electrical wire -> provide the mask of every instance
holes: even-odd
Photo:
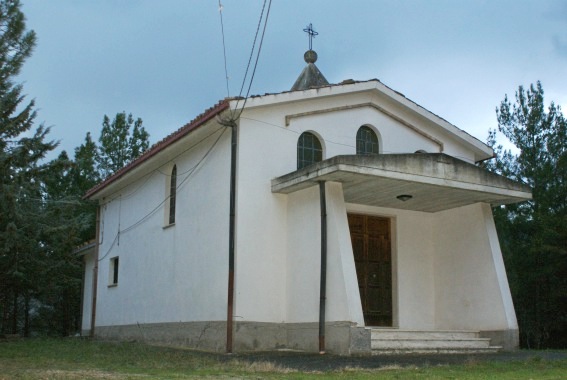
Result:
[[[266,125],[284,130],[284,131],[293,133],[297,135],[301,135],[304,131],[298,131],[290,128],[267,122],[260,120],[247,117],[242,117],[242,119],[256,121],[256,122],[266,124]],[[325,144],[330,143],[334,145],[339,145],[354,148],[356,148],[356,145],[347,144],[343,143],[337,142],[323,138],[321,138]]]
[[[250,54],[247,66],[237,101],[235,106],[231,113],[230,121],[234,122],[238,120],[243,111],[250,93],[251,88],[257,67],[266,29],[271,7],[272,0],[264,0],[255,35]],[[262,20],[264,20],[264,25],[260,39],[254,65],[248,86],[247,92],[242,106],[240,112],[238,112],[239,103],[242,98],[242,93],[245,87],[246,81],[254,53],[259,32],[262,24]],[[266,15],[264,19],[264,12],[266,12]],[[266,3],[268,4],[266,11]],[[234,116],[238,113],[238,116]]]
[[[224,66],[226,83],[227,91],[227,96],[230,97],[229,83],[229,79],[227,67],[227,63],[226,46],[225,41],[224,26],[222,13],[223,9],[223,5],[222,5],[220,0],[219,0],[218,5],[219,3],[219,11],[221,27],[222,41],[223,46]]]
[[[239,98],[237,101],[235,108],[236,109],[238,108],[238,104],[242,95],[245,86],[246,80],[250,66],[253,56],[257,39],[261,25],[266,4],[266,0],[264,0],[259,20],[258,21],[257,27],[254,38],[247,65],[241,86],[239,93]]]
[[[170,197],[167,197],[162,201],[155,207],[149,212],[143,216],[131,225],[123,229],[119,229],[106,253],[97,261],[101,261],[108,256],[114,247],[120,239],[120,235],[128,232],[134,229],[145,222],[153,215],[168,201]],[[223,132],[217,138],[213,144],[193,168],[193,170],[177,185],[176,190],[179,190],[182,186],[191,176],[195,171],[200,164],[206,159],[216,146],[224,134],[225,128]]]
[[[128,232],[132,230],[143,223],[147,220],[160,209],[163,204],[168,201],[170,197],[167,197],[162,201],[155,207],[149,212],[143,216],[131,225],[123,229],[119,230],[118,234],[123,234]],[[182,185],[189,180],[189,179],[195,171],[209,155],[217,145],[220,140],[220,138],[224,135],[224,131],[220,134],[212,145],[194,167],[192,171],[188,173],[186,177],[176,186],[176,190],[181,189]]]
[[[168,163],[172,162],[177,158],[188,151],[192,149],[199,144],[210,137],[215,134],[219,131],[224,129],[227,127],[221,126],[211,133],[202,139],[194,145],[184,150],[178,154],[168,161]],[[160,170],[162,169],[164,165],[161,166],[161,167],[155,170],[156,171],[160,174],[169,177],[171,173],[165,173]],[[183,172],[178,172],[177,175],[179,176],[183,175],[192,171],[194,167],[192,167]]]
[[[119,237],[119,233],[117,233],[111,245],[107,251],[102,257],[98,259],[99,262],[106,258],[109,255],[117,241]]]
[[[251,88],[254,78],[258,63],[262,47],[266,29],[270,12],[272,0],[269,0],[267,12],[266,13],[266,17],[264,22],[264,26],[261,37],[255,62],[248,88],[244,102],[237,118],[238,119],[241,115],[244,109],[250,93]]]
[[[297,135],[301,135],[304,131],[298,131],[291,128],[271,123],[261,120],[248,117],[241,117],[242,119],[249,120],[264,124],[268,126],[284,130],[284,131],[293,133]],[[356,145],[352,144],[344,143],[335,141],[321,137],[322,142],[326,144],[330,144],[348,147],[353,148],[356,152]],[[470,163],[475,163],[468,157],[457,155],[452,156],[454,157]],[[398,152],[386,150],[381,150],[379,154],[403,154],[403,152]]]
[[[172,162],[179,157],[184,154],[196,147],[200,144],[219,131],[225,128],[224,126],[221,126],[203,138],[174,156],[158,168],[151,171],[147,173],[135,181],[133,182],[135,183],[144,179],[146,180],[136,189],[122,197],[124,199],[128,199],[145,185],[149,180],[153,174],[157,172],[165,176],[169,176],[169,173],[163,173],[160,169]],[[113,194],[119,194],[109,198],[105,204],[109,204],[121,196],[120,192],[132,184],[128,184],[115,191]],[[191,170],[190,168],[188,171],[177,174],[182,175],[186,173]]]
[[[225,128],[223,132],[218,136],[214,143],[211,147],[205,154],[199,162],[195,165],[193,170],[184,178],[176,188],[176,189],[180,189],[182,186],[190,177],[199,166],[207,157],[209,155],[220,140],[220,139],[224,134],[224,132],[229,128]]]

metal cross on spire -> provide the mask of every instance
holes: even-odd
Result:
[[[310,23],[303,31],[307,33],[309,36],[309,50],[312,50],[312,41],[314,37],[318,35],[318,32],[315,31],[312,26],[312,23]]]

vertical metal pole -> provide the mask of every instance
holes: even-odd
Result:
[[[232,128],[231,137],[231,155],[230,200],[229,240],[229,265],[228,288],[227,322],[227,330],[226,353],[232,353],[233,345],[233,323],[234,301],[234,278],[235,246],[235,204],[236,182],[237,144],[237,125],[234,121],[230,121],[230,127]]]
[[[326,201],[325,181],[319,181],[320,204],[321,214],[321,250],[320,297],[319,320],[319,351],[321,354],[325,353],[325,315],[326,293],[326,279],[327,257],[327,224]]]
[[[95,245],[94,261],[93,274],[92,303],[91,310],[91,319],[90,338],[95,336],[96,306],[97,302],[98,272],[99,254],[100,228],[100,204],[96,211],[96,222]]]

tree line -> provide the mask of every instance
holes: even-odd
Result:
[[[22,85],[14,82],[25,61],[31,54],[36,42],[34,31],[26,31],[25,20],[19,1],[1,0],[0,5],[0,334],[19,334],[25,336],[44,334],[69,335],[80,330],[81,283],[83,271],[81,258],[72,253],[78,245],[95,237],[95,204],[81,199],[87,190],[141,154],[149,147],[149,136],[143,126],[142,120],[124,112],[116,114],[112,121],[105,114],[98,145],[88,132],[83,143],[75,149],[73,159],[63,150],[55,160],[47,161],[46,156],[56,148],[58,143],[48,139],[49,129],[42,125],[33,128],[36,115],[34,100],[26,101]]]
[[[57,147],[57,142],[48,140],[50,130],[42,125],[34,128],[36,113],[33,100],[26,101],[22,85],[14,81],[35,46],[35,32],[26,30],[25,19],[18,0],[0,0],[0,334],[19,334],[25,336],[44,334],[69,335],[80,331],[81,284],[83,273],[81,258],[73,253],[77,246],[95,237],[95,204],[81,198],[87,190],[137,157],[149,147],[149,137],[140,118],[134,119],[131,114],[119,113],[111,120],[105,114],[98,144],[88,132],[82,145],[76,147],[72,158],[63,150],[55,160],[46,161],[46,155]],[[513,103],[506,96],[496,111],[498,130],[489,130],[488,144],[495,149],[495,159],[479,164],[490,170],[533,187],[533,201],[497,207],[493,209],[520,329],[521,345],[528,348],[567,347],[567,124],[560,107],[552,103],[545,107],[543,87],[538,83],[527,88],[519,87]],[[517,149],[517,154],[496,144],[497,133],[502,133]]]
[[[531,201],[493,208],[497,228],[520,330],[521,346],[527,348],[567,348],[567,122],[559,106],[552,102],[546,107],[541,82],[526,87],[520,86],[515,95],[515,102],[511,103],[507,95],[496,110],[498,130],[489,130],[488,144],[494,148],[496,158],[483,165],[488,169],[531,187],[533,196]],[[515,154],[496,144],[496,132],[502,133],[519,151]]]

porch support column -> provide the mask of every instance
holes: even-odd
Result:
[[[96,310],[97,298],[98,276],[99,256],[100,234],[100,205],[98,205],[96,211],[96,231],[95,235],[94,258],[93,278],[92,287],[92,297],[91,316],[90,337],[94,338],[95,334]]]
[[[326,200],[326,196],[325,181],[319,181],[320,204],[321,214],[321,259],[320,282],[320,297],[319,320],[319,350],[320,354],[325,354],[325,315],[326,293],[326,278],[327,256],[327,223]]]

